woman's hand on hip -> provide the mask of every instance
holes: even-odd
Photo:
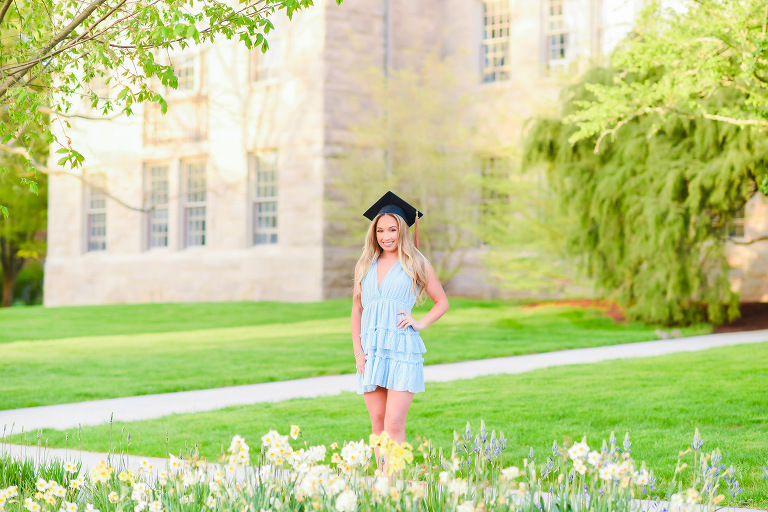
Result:
[[[366,355],[367,354],[361,353],[355,357],[356,361],[356,369],[358,374],[362,376],[364,373],[365,365],[367,360]]]
[[[404,315],[404,317],[399,320],[397,324],[397,329],[405,329],[409,326],[413,328],[415,331],[419,331],[424,328],[419,321],[416,321],[408,312],[404,311],[400,311],[396,313],[399,315]]]

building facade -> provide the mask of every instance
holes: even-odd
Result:
[[[630,29],[643,0],[371,0],[337,3],[326,0],[288,20],[276,13],[268,53],[250,51],[237,42],[225,40],[166,56],[180,78],[177,90],[167,90],[168,112],[163,116],[155,105],[138,107],[134,116],[103,120],[74,120],[67,134],[87,159],[84,169],[50,178],[49,220],[44,299],[47,306],[118,303],[257,300],[314,301],[350,294],[354,258],[328,241],[327,200],[332,157],[353,140],[348,125],[355,101],[365,101],[353,76],[356,69],[372,65],[393,69],[419,58],[414,42],[462,55],[457,75],[481,102],[492,95],[509,94],[511,107],[524,117],[533,102],[518,91],[522,79],[535,81],[537,93],[553,101],[557,98],[560,72],[571,72],[612,49]],[[735,247],[732,262],[741,268],[734,281],[751,300],[768,300],[768,289],[756,282],[768,282],[768,250],[758,244]],[[449,283],[448,290],[461,295],[489,295],[478,260],[470,256],[465,270]],[[768,233],[766,204],[755,199],[747,209],[742,238]],[[99,96],[115,92],[103,83],[92,83]]]

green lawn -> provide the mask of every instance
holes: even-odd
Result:
[[[349,301],[332,301],[320,304],[248,304],[220,305],[111,306],[88,308],[2,310],[4,343],[0,344],[0,410],[79,401],[284,380],[321,375],[347,373],[354,369],[349,328]],[[653,327],[616,323],[598,311],[563,307],[526,308],[504,302],[452,299],[452,308],[442,320],[422,333],[428,349],[425,359],[430,364],[650,340],[656,338]],[[10,341],[8,331],[21,338],[21,322],[13,315],[17,311],[32,327],[31,336],[54,338]],[[685,331],[690,334],[708,332],[708,327],[702,326]],[[251,317],[251,324],[241,325]],[[66,337],[75,332],[78,337]]]
[[[586,434],[589,445],[595,449],[614,430],[620,442],[625,432],[630,433],[634,458],[645,461],[663,479],[669,478],[679,451],[689,445],[695,428],[700,428],[706,451],[721,447],[724,464],[736,466],[738,478],[745,490],[741,497],[749,507],[768,507],[768,487],[759,468],[768,462],[768,339],[766,343],[713,349],[700,352],[545,369],[519,375],[486,377],[449,383],[428,384],[427,392],[416,396],[408,419],[407,433],[413,443],[417,434],[431,438],[439,445],[449,448],[453,429],[461,431],[469,420],[476,429],[482,417],[490,429],[503,430],[509,440],[508,457],[511,463],[519,463],[533,446],[539,461],[545,461],[553,441],[567,437],[576,441]],[[149,421],[84,428],[78,439],[77,430],[69,431],[69,446],[98,451],[125,449],[127,435],[131,433],[130,453],[158,456],[185,451],[196,445],[204,455],[215,458],[235,434],[243,435],[255,449],[262,434],[272,427],[286,434],[290,424],[299,424],[309,445],[367,438],[369,422],[362,397],[349,393],[334,397],[237,407],[191,415],[174,415]],[[41,441],[56,446],[65,446],[65,432],[43,431]],[[27,442],[37,442],[33,435]]]
[[[46,308],[37,306],[31,307],[0,309],[0,343],[29,340],[46,340],[92,336],[127,335],[146,333],[160,333],[231,327],[239,327],[272,324],[292,323],[298,320],[314,320],[343,317],[349,314],[351,304],[350,300],[332,300],[316,303],[242,302],[218,303],[152,304],[89,306]]]

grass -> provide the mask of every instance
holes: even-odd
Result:
[[[351,305],[349,300],[332,300],[316,303],[242,302],[220,303],[150,304],[62,307],[53,308],[33,307],[0,309],[0,343],[30,340],[46,340],[92,336],[128,335],[147,333],[164,333],[215,328],[252,326],[258,325],[292,323],[298,320],[316,320],[348,316]]]
[[[562,441],[564,436],[577,441],[586,435],[589,445],[595,449],[614,430],[620,442],[625,432],[630,432],[635,460],[645,460],[661,479],[669,479],[679,451],[690,444],[695,428],[700,428],[706,452],[720,446],[725,464],[733,464],[745,492],[740,497],[747,506],[767,508],[768,489],[760,468],[768,462],[768,341],[764,343],[712,349],[700,352],[545,369],[517,375],[485,377],[469,380],[428,385],[427,392],[416,396],[408,419],[408,439],[416,444],[416,435],[426,436],[449,451],[454,429],[461,431],[469,420],[476,430],[482,418],[490,429],[503,430],[509,440],[508,461],[519,464],[533,446],[539,463],[546,461],[553,440]],[[235,434],[243,435],[253,448],[258,447],[260,436],[272,427],[286,434],[291,423],[303,428],[303,441],[312,444],[367,438],[370,425],[362,397],[349,393],[334,397],[237,407],[191,415],[174,415],[147,421],[83,428],[81,433],[46,430],[39,434],[44,443],[61,447],[68,443],[70,448],[98,451],[125,451],[130,432],[130,453],[157,456],[187,451],[196,445],[203,455],[215,458]],[[13,442],[38,441],[16,435]]]
[[[6,341],[0,345],[0,406],[1,410],[136,395],[220,387],[353,372],[353,363],[349,325],[349,301],[332,301],[320,304],[248,304],[220,305],[181,305],[149,306],[131,306],[37,310],[16,310],[28,321],[34,320],[30,336],[59,335],[50,340],[32,339],[8,341],[9,332],[19,332],[17,319],[3,310],[2,321],[10,323],[10,331],[2,329]],[[523,308],[506,302],[452,299],[452,309],[442,320],[422,333],[427,346],[426,363],[431,364],[643,341],[657,338],[653,328],[639,324],[617,324],[599,311],[566,307]],[[686,335],[708,332],[707,325],[685,330]],[[241,325],[251,315],[251,324]],[[76,332],[79,337],[62,337]],[[54,328],[61,321],[61,329]]]

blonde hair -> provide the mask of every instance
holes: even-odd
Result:
[[[384,213],[376,216],[371,223],[366,235],[362,254],[356,265],[353,294],[353,298],[357,299],[361,295],[362,281],[374,261],[379,257],[383,250],[378,243],[376,232],[377,223],[382,216],[389,215],[396,220],[398,227],[398,238],[397,242],[398,254],[398,259],[402,267],[412,280],[411,292],[416,296],[417,303],[423,303],[428,278],[427,271],[427,260],[415,246],[407,225],[403,218],[396,214]]]

